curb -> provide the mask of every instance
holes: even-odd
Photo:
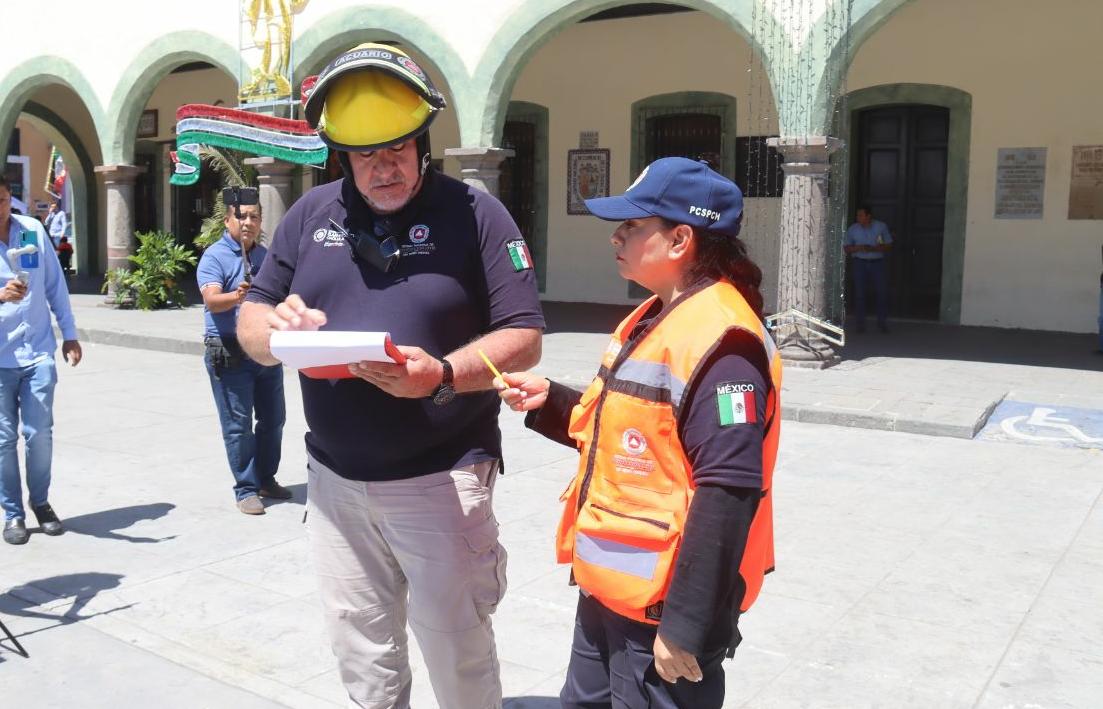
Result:
[[[806,423],[820,424],[944,437],[972,440],[984,426],[1002,397],[988,403],[980,414],[971,422],[940,422],[900,416],[894,413],[868,414],[832,410],[823,408],[798,405],[782,405],[782,419]]]
[[[135,349],[139,349],[181,354],[189,354],[200,355],[204,354],[204,347],[201,340],[182,340],[174,338],[150,336],[130,333],[93,329],[78,328],[78,335],[81,342],[86,342]]]
[[[990,401],[975,419],[969,422],[940,422],[900,416],[894,413],[870,414],[801,405],[782,405],[782,420],[857,428],[972,440],[983,427],[1002,398]],[[200,340],[186,340],[96,329],[77,329],[81,341],[91,343],[180,354],[199,355],[204,354],[204,346]],[[576,382],[566,377],[562,383],[585,387],[590,381]]]

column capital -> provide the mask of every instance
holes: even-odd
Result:
[[[297,166],[295,164],[272,157],[251,157],[244,160],[245,164],[251,166],[257,171],[258,179],[262,182],[267,179],[277,178],[289,178]]]
[[[499,181],[501,173],[501,165],[503,161],[515,155],[514,150],[488,146],[453,148],[445,150],[445,156],[457,158],[460,162],[462,180],[467,184],[495,196],[499,196]]]
[[[445,156],[457,158],[463,167],[499,167],[502,161],[515,155],[515,152],[511,149],[487,146],[478,147],[449,148],[444,151]]]
[[[783,169],[789,174],[816,174],[825,173],[829,166],[830,155],[845,146],[845,140],[828,136],[810,136],[808,137],[796,137],[770,138],[766,141],[768,146],[776,149],[783,156]]]
[[[94,171],[102,180],[104,184],[133,184],[138,175],[145,173],[146,169],[143,167],[126,164],[116,164],[112,165],[102,165],[94,167]]]

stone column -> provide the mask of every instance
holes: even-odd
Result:
[[[145,168],[124,164],[95,166],[94,170],[100,177],[104,186],[106,195],[106,207],[105,220],[106,224],[107,270],[129,266],[127,256],[133,253],[136,241],[134,235],[134,184],[136,177],[144,172]]]
[[[262,212],[263,231],[269,235],[273,234],[292,202],[292,178],[296,165],[270,157],[245,158],[245,164],[253,166],[257,171],[259,187],[259,195]]]
[[[843,141],[832,137],[815,136],[806,138],[772,138],[767,143],[782,154],[785,177],[781,217],[777,313],[781,314],[795,310],[820,320],[826,320],[830,316],[829,297],[831,287],[833,250],[835,246],[830,230],[828,184],[830,154],[844,145]],[[800,321],[795,324],[782,326],[775,332],[783,359],[793,365],[820,368],[830,366],[840,359],[831,343],[812,334],[810,327]]]
[[[514,156],[514,150],[492,147],[476,147],[474,148],[453,148],[445,150],[445,155],[457,158],[460,162],[462,179],[465,183],[484,191],[496,197],[500,196],[499,183],[502,162],[506,159]]]

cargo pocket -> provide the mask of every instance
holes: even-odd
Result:
[[[505,549],[500,545],[497,522],[491,517],[478,527],[463,534],[470,557],[469,574],[469,585],[475,606],[481,620],[493,613],[506,592],[507,583],[506,578],[507,555]]]
[[[581,587],[608,601],[631,608],[643,609],[661,599],[675,556],[680,534],[674,524],[673,514],[664,510],[649,510],[614,504],[604,505],[589,499],[580,513],[575,544],[574,578]]]

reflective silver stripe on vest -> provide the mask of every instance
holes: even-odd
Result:
[[[674,407],[679,407],[685,390],[685,383],[673,375],[668,365],[644,360],[627,359],[616,369],[614,377],[618,380],[633,383],[667,392]]]
[[[659,557],[659,553],[608,540],[592,537],[577,531],[575,539],[575,553],[577,558],[587,563],[623,573],[647,580],[653,580]]]
[[[767,356],[767,365],[772,367],[773,359],[778,350],[776,344],[768,330],[763,324],[760,328],[763,343],[765,347]]]

